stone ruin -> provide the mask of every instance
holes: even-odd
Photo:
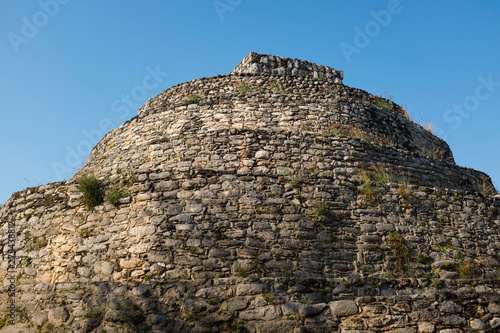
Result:
[[[92,151],[83,169],[74,178],[14,193],[0,211],[1,278],[0,332],[360,332],[436,333],[495,332],[500,331],[500,199],[486,173],[457,166],[448,144],[411,120],[404,109],[388,100],[342,84],[343,72],[299,60],[251,53],[230,74],[198,79],[169,88],[140,108],[138,115],[105,135]],[[96,207],[86,206],[82,178],[86,176],[99,180]],[[10,243],[16,250],[15,279],[9,262]],[[15,302],[15,325],[9,325],[10,304]]]

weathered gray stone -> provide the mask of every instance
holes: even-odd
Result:
[[[287,302],[281,305],[281,309],[283,313],[284,316],[292,316],[297,315],[299,314],[299,310],[303,305],[300,303]]]
[[[476,319],[471,320],[469,323],[470,327],[475,330],[482,330],[486,329],[486,324],[481,320],[476,318]]]
[[[500,305],[497,303],[493,303],[493,302],[488,305],[488,311],[493,314],[500,314]]]
[[[114,264],[110,262],[106,261],[99,261],[94,264],[94,270],[96,274],[102,274],[106,276],[108,276],[112,274],[114,270]]]
[[[83,266],[82,267],[78,267],[77,271],[79,275],[86,277],[89,277],[91,273],[92,272],[90,268]]]
[[[256,331],[261,332],[277,332],[275,333],[284,332],[290,332],[295,329],[293,328],[297,325],[295,320],[272,320],[274,321],[266,322],[256,322],[254,327],[256,328]]]
[[[161,191],[170,191],[179,188],[179,182],[175,180],[173,181],[162,181],[158,183],[155,187],[156,190]]]
[[[446,313],[461,313],[463,309],[462,310],[462,306],[459,305],[454,302],[451,301],[448,301],[441,303],[439,306],[440,311]]]
[[[238,317],[242,320],[273,320],[278,318],[279,314],[279,312],[275,306],[271,305],[268,306],[259,308],[258,308],[254,310],[245,310],[240,312]]]
[[[368,243],[376,243],[381,242],[381,238],[379,236],[371,235],[362,235],[361,238],[362,241]]]
[[[355,302],[350,300],[340,300],[342,301],[338,301],[330,302],[329,304],[330,310],[333,316],[340,317],[350,316],[358,313],[358,308]]]
[[[432,267],[436,269],[445,269],[447,268],[456,266],[456,262],[453,260],[443,260],[441,261],[437,261],[433,263],[432,262]]]
[[[183,214],[180,214],[170,218],[173,221],[181,222],[186,223],[188,223],[192,221],[192,219],[191,215],[185,213],[181,213]]]
[[[390,230],[394,230],[395,229],[394,224],[390,223],[377,223],[376,226],[377,231],[382,232],[386,232]]]
[[[499,328],[500,326],[500,318],[496,317],[492,319],[491,319],[489,323],[491,328],[496,329],[494,328]]]
[[[30,318],[30,319],[36,327],[37,326],[43,327],[46,322],[47,322],[48,318],[48,317],[47,313],[41,312],[35,312]]]
[[[248,305],[248,301],[243,299],[234,299],[224,302],[222,305],[222,309],[225,311],[236,311],[246,309]]]
[[[3,328],[2,333],[35,333],[40,332],[34,328],[31,328],[28,323],[18,323],[16,324],[11,326],[7,326]]]
[[[451,314],[453,315],[449,315],[443,316],[440,318],[441,323],[446,326],[457,327],[462,327],[466,325],[467,323],[465,319],[465,318],[455,315]]]
[[[500,318],[496,317],[492,319],[489,322],[490,327],[493,329],[495,329],[500,328]]]
[[[110,309],[115,310],[131,308],[132,304],[133,303],[129,300],[124,298],[111,298],[109,301],[108,306]]]
[[[270,152],[263,150],[261,150],[255,153],[255,158],[258,159],[268,159],[270,154],[268,153]]]
[[[236,295],[240,296],[249,295],[253,295],[266,293],[269,289],[268,285],[263,284],[259,284],[255,283],[257,284],[241,284],[237,285],[236,290]]]
[[[327,307],[327,304],[323,303],[319,303],[321,304],[316,304],[303,307],[299,307],[299,315],[302,317],[307,317],[316,316],[322,313],[325,308]]]
[[[416,333],[416,329],[411,327],[407,327],[409,328],[398,328],[392,329],[387,332],[391,333]]]
[[[154,234],[156,230],[156,227],[153,225],[143,225],[145,226],[132,227],[129,231],[129,235],[132,236],[144,236]]]
[[[222,289],[218,287],[210,287],[208,288],[203,288],[198,290],[194,296],[202,298],[215,299],[222,295]]]
[[[69,314],[66,308],[59,306],[61,307],[56,307],[49,310],[48,315],[48,321],[53,324],[59,325],[65,322],[69,319]]]

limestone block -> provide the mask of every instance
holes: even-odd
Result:
[[[489,322],[490,327],[493,329],[495,329],[500,328],[500,318],[496,317],[492,319]]]
[[[405,328],[397,328],[387,331],[387,333],[416,333],[416,329],[412,327],[407,327]]]
[[[493,314],[500,314],[500,305],[497,303],[491,302],[493,303],[489,303],[488,308],[489,312]]]
[[[142,265],[142,261],[140,259],[136,258],[131,258],[129,259],[120,259],[119,264],[122,268],[130,269],[138,267],[141,265]]]
[[[36,333],[41,332],[33,327],[32,329],[28,323],[16,323],[18,324],[6,326],[2,329],[2,333]]]
[[[461,313],[463,309],[462,306],[459,305],[452,301],[445,301],[439,305],[439,309],[441,312],[448,313]]]
[[[221,307],[224,311],[235,311],[242,310],[246,309],[248,305],[248,301],[244,299],[231,299],[233,300],[229,300],[223,303]]]
[[[236,287],[236,295],[238,296],[251,295],[262,294],[267,292],[269,288],[268,284],[263,284],[255,283],[253,284],[241,284]]]
[[[162,181],[158,183],[155,187],[156,190],[159,191],[169,191],[174,190],[179,188],[179,182],[176,180],[172,181]]]
[[[469,323],[470,327],[475,330],[482,330],[486,329],[487,326],[486,325],[482,320],[476,318],[476,319],[471,320]]]
[[[418,331],[422,333],[433,333],[435,330],[435,325],[431,323],[427,322],[422,322],[418,324]]]
[[[30,319],[33,323],[35,326],[39,326],[43,327],[47,320],[48,320],[48,316],[47,313],[41,312],[35,312],[30,318]]]
[[[113,273],[114,269],[114,264],[110,263],[112,262],[104,261],[99,261],[94,264],[94,271],[98,274],[102,274],[106,276],[110,276]]]
[[[92,271],[90,268],[83,266],[82,267],[78,267],[77,271],[79,275],[86,277],[89,277]]]
[[[59,325],[65,322],[69,319],[69,313],[65,307],[56,307],[51,309],[50,308],[48,315],[48,321],[53,324],[58,325]]]
[[[270,306],[262,307],[252,310],[246,310],[242,311],[239,313],[239,317],[243,320],[267,320],[265,321],[277,319],[280,315],[278,308],[272,305],[268,305]]]
[[[319,303],[321,304],[317,304],[306,306],[300,307],[299,310],[299,315],[302,317],[309,317],[318,315],[322,313],[323,311],[327,306],[327,304],[323,303]]]
[[[358,313],[358,308],[355,302],[351,300],[341,300],[339,301],[334,301],[329,303],[330,310],[333,316],[340,317],[350,316]]]
[[[299,309],[303,306],[301,303],[293,302],[287,302],[283,304],[282,303],[281,308],[282,312],[284,316],[294,316],[299,314]]]
[[[269,152],[264,150],[260,150],[255,153],[255,158],[258,159],[269,159],[270,154]]]

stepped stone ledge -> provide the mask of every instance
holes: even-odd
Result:
[[[270,75],[274,74],[277,75],[304,76],[308,76],[317,79],[329,81],[341,84],[343,79],[343,71],[338,71],[327,66],[323,66],[297,59],[284,58],[276,56],[260,54],[251,51],[236,68],[231,72],[240,74],[247,73],[257,75],[265,74]]]

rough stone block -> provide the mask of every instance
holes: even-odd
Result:
[[[242,320],[267,320],[265,321],[277,319],[280,315],[279,312],[275,306],[270,305],[270,306],[263,307],[252,310],[246,310],[239,313],[239,318]]]
[[[340,317],[350,316],[358,313],[358,308],[355,302],[351,300],[341,300],[339,301],[334,301],[329,303],[330,310],[333,316]]]
[[[469,323],[469,325],[472,329],[477,330],[483,330],[487,328],[486,324],[481,320],[476,318],[476,319],[471,320]]]
[[[257,283],[253,284],[241,284],[236,287],[236,296],[253,295],[266,293],[269,289],[269,286],[265,284],[260,284]]]
[[[176,180],[172,181],[162,181],[158,183],[155,187],[156,190],[159,191],[169,191],[174,190],[179,188],[179,182]]]
[[[236,311],[246,309],[248,305],[248,301],[244,299],[233,299],[227,301],[222,304],[222,309],[225,311]]]
[[[139,267],[142,263],[143,262],[139,259],[135,258],[131,258],[129,259],[120,259],[119,264],[122,268],[132,269],[133,268]]]
[[[439,307],[440,311],[446,313],[452,313],[456,314],[457,313],[461,313],[463,309],[462,306],[459,305],[452,301],[446,301],[439,305]]]
[[[307,317],[316,316],[322,313],[323,311],[327,306],[325,303],[319,303],[321,304],[316,304],[303,307],[299,307],[299,315],[302,317]]]
[[[493,329],[495,329],[500,328],[500,318],[496,317],[492,319],[489,322],[490,327]]]
[[[488,305],[488,309],[490,313],[495,314],[500,314],[500,305],[497,303],[491,303]]]
[[[69,314],[68,310],[64,307],[57,307],[50,309],[48,315],[48,321],[53,324],[58,325],[62,324],[68,320],[70,315]]]
[[[398,328],[392,329],[386,332],[389,333],[416,333],[416,329],[412,327],[407,327],[405,328]]]
[[[427,322],[422,322],[418,324],[418,331],[422,333],[433,333],[435,330],[435,325],[431,323]]]
[[[99,261],[94,264],[94,271],[98,274],[102,274],[106,276],[108,276],[112,274],[114,270],[114,264],[110,263],[112,262],[104,261]]]

